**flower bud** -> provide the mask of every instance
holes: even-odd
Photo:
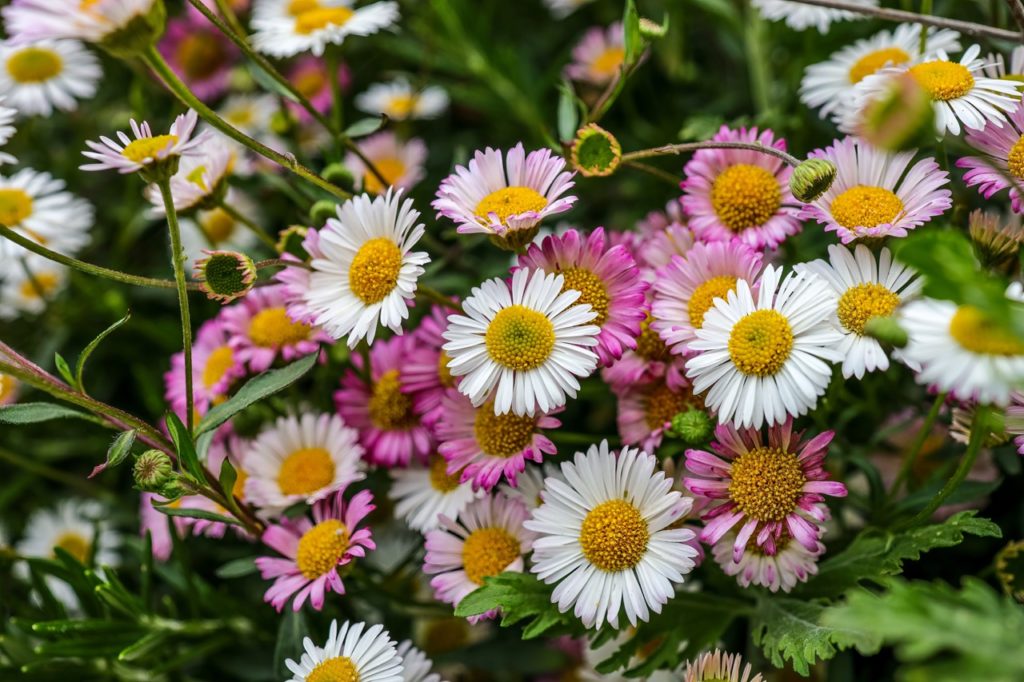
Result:
[[[804,203],[810,203],[824,194],[831,186],[837,175],[837,168],[830,160],[819,158],[811,158],[803,161],[794,169],[789,182],[791,191],[795,198]]]
[[[986,213],[979,209],[972,212],[969,217],[969,233],[976,255],[983,265],[1009,275],[1016,269],[1021,246],[1024,241],[1024,232],[1019,217],[1014,216],[1005,222],[996,214]]]
[[[2,373],[0,373],[0,406],[13,403],[17,399],[18,383],[13,376]]]
[[[713,422],[705,411],[693,407],[683,412],[678,413],[671,419],[671,433],[688,445],[699,445],[708,441],[714,430]]]
[[[669,27],[669,18],[667,14],[662,24],[659,24],[649,19],[641,17],[639,23],[640,34],[645,40],[650,41],[661,39],[666,35]]]
[[[317,200],[310,210],[310,220],[313,225],[318,226],[324,225],[328,219],[337,216],[337,206],[332,200]]]
[[[607,176],[612,174],[619,165],[621,158],[621,146],[615,137],[608,131],[592,123],[580,128],[577,132],[571,151],[571,160],[574,167],[585,177]]]
[[[869,319],[864,326],[864,333],[865,335],[897,348],[902,348],[906,346],[908,341],[908,334],[894,317],[887,317],[877,316]]]
[[[275,247],[278,252],[282,254],[288,253],[305,262],[309,257],[303,246],[303,242],[307,236],[309,228],[299,225],[292,225],[279,232],[278,239]]]
[[[252,288],[256,280],[257,270],[253,260],[244,254],[230,251],[204,251],[207,256],[196,261],[194,269],[195,278],[199,281],[201,288],[209,298],[224,303],[228,303],[247,294]]]
[[[174,473],[173,465],[167,454],[157,450],[148,450],[137,457],[133,466],[133,475],[136,487],[141,490],[151,492],[159,492],[171,479]]]
[[[354,176],[348,167],[341,163],[332,163],[325,167],[321,174],[324,179],[340,187],[347,189],[351,189],[354,185]]]
[[[166,10],[163,0],[155,0],[147,13],[132,17],[128,22],[103,36],[98,43],[102,49],[114,56],[123,59],[129,59],[142,56],[151,47],[155,45],[164,32],[166,24]],[[107,9],[108,12],[117,11]]]
[[[934,113],[931,95],[910,74],[900,74],[892,78],[889,88],[877,99],[868,103],[859,114],[858,134],[874,146],[893,152],[904,151],[933,143],[935,138]]]
[[[288,134],[295,126],[297,122],[296,117],[286,110],[279,110],[273,113],[270,120],[270,128],[273,133],[283,136]]]

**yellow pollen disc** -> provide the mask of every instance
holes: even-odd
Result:
[[[855,186],[839,194],[831,203],[830,210],[836,223],[851,230],[861,227],[875,227],[879,225],[893,223],[903,212],[904,206],[901,200],[890,190],[874,186]]]
[[[507,458],[520,452],[531,443],[536,425],[535,417],[519,416],[512,413],[498,415],[494,414],[494,401],[489,401],[476,410],[474,422],[474,436],[481,450],[488,456]]]
[[[438,363],[438,379],[442,386],[448,388],[454,386],[454,378],[448,366],[451,359],[449,355],[443,350],[439,352]]]
[[[6,64],[7,70],[13,80],[21,84],[45,82],[60,74],[63,68],[63,61],[58,53],[50,49],[39,47],[28,47],[15,52],[8,57]]]
[[[886,317],[892,314],[900,302],[900,297],[881,284],[876,282],[859,284],[846,290],[840,298],[838,305],[838,317],[840,322],[845,329],[858,335],[863,335],[866,322],[875,317]]]
[[[357,668],[351,659],[347,657],[341,656],[324,660],[315,667],[305,678],[305,682],[359,682],[360,676]]]
[[[293,84],[298,92],[307,98],[311,98],[320,93],[327,84],[327,80],[325,74],[320,69],[309,68],[304,70],[294,78]]]
[[[213,245],[218,245],[228,240],[234,234],[236,227],[235,221],[226,211],[218,207],[203,214],[200,219],[200,224],[201,228]]]
[[[394,290],[398,280],[402,264],[402,253],[398,246],[391,239],[381,237],[370,240],[363,244],[353,259],[348,272],[350,289],[366,305],[378,303]]]
[[[858,83],[867,76],[873,74],[880,69],[888,65],[898,65],[910,61],[911,56],[900,47],[887,47],[869,53],[860,58],[849,70],[849,79],[852,85]]]
[[[740,319],[733,327],[728,343],[729,354],[736,367],[744,374],[763,377],[776,374],[784,365],[793,347],[793,337],[792,330],[786,318],[775,310],[756,310]]]
[[[364,172],[363,185],[365,190],[370,193],[377,194],[383,193],[390,186],[394,186],[406,172],[406,167],[402,160],[393,157],[379,159],[374,161],[374,165],[387,182],[387,185],[382,184],[375,174],[369,171]]]
[[[520,541],[505,529],[500,527],[487,527],[473,531],[464,542],[462,558],[465,571],[469,579],[477,585],[483,585],[483,578],[499,574],[520,556]]]
[[[414,109],[418,101],[418,97],[413,94],[403,94],[392,97],[389,101],[385,112],[390,118],[403,119],[409,116]]]
[[[1024,344],[1009,331],[974,306],[964,305],[959,307],[949,323],[949,333],[960,346],[969,351],[980,354],[1009,356],[1024,354]]]
[[[505,223],[509,217],[515,215],[530,211],[539,212],[548,205],[547,199],[531,187],[514,186],[500,189],[485,196],[476,206],[475,213],[481,220],[488,220],[489,214],[493,213],[497,215],[501,223]]]
[[[311,580],[326,574],[338,564],[348,546],[349,531],[341,521],[334,519],[329,519],[316,525],[305,533],[299,541],[296,558],[297,566],[304,577]]]
[[[971,91],[975,84],[975,80],[969,69],[961,64],[940,60],[921,63],[910,68],[909,72],[923,89],[927,90],[934,100],[947,101],[962,97]]]
[[[617,572],[633,568],[641,561],[645,554],[650,535],[647,523],[634,505],[623,499],[613,499],[599,504],[589,512],[582,523],[579,540],[584,555],[588,561],[599,569],[606,572]]]
[[[282,494],[289,495],[308,495],[324,488],[333,482],[335,474],[335,466],[330,454],[326,449],[319,447],[312,447],[297,450],[288,455],[281,465],[277,479],[279,488]]]
[[[229,346],[225,345],[213,351],[208,357],[202,373],[202,382],[205,389],[209,390],[220,381],[225,375],[234,365],[234,358],[233,351]]]
[[[460,483],[460,477],[458,473],[450,476],[447,472],[447,461],[442,457],[436,455],[431,457],[429,468],[429,478],[432,488],[442,493],[448,493],[453,491],[459,487]]]
[[[644,402],[645,414],[645,421],[648,428],[652,430],[662,428],[666,422],[670,422],[675,415],[686,408],[688,396],[683,392],[674,392],[664,383],[660,383],[646,395]]]
[[[291,0],[288,5],[287,10],[288,14],[293,17],[299,16],[301,14],[320,8],[320,0]]]
[[[177,135],[166,134],[152,137],[146,137],[134,140],[130,143],[122,150],[121,155],[133,162],[141,164],[156,159],[158,154],[171,147],[179,141]]]
[[[583,268],[574,267],[560,272],[565,280],[562,290],[563,292],[570,289],[579,291],[581,295],[576,304],[589,304],[598,316],[590,323],[602,327],[608,316],[610,298],[603,281],[591,271]]]
[[[205,191],[209,191],[204,176],[207,171],[206,167],[203,165],[199,165],[186,175],[186,179],[190,182],[198,186]]]
[[[199,80],[208,78],[219,70],[224,62],[225,56],[223,46],[212,34],[203,31],[190,33],[179,43],[176,54],[176,58],[186,78]]]
[[[624,60],[625,52],[623,48],[619,47],[609,47],[602,52],[591,64],[590,68],[593,73],[602,77],[609,78],[616,74]]]
[[[1024,135],[1022,135],[1014,144],[1008,154],[1008,167],[1011,173],[1017,178],[1024,179]]]
[[[273,307],[261,311],[254,316],[249,326],[249,337],[254,344],[261,347],[273,348],[296,344],[301,341],[308,339],[311,327],[303,323],[292,321],[284,307]]]
[[[15,188],[0,188],[0,224],[9,227],[15,227],[32,214],[33,210],[33,198],[23,190]]]
[[[376,428],[386,431],[395,430],[406,430],[416,424],[416,418],[412,411],[412,399],[400,390],[399,370],[389,370],[383,374],[373,387],[368,409],[371,421]]]
[[[356,12],[346,7],[323,7],[305,11],[295,17],[295,32],[301,34],[309,34],[330,26],[340,27],[347,23]]]
[[[70,531],[64,533],[59,536],[54,544],[54,549],[59,548],[67,552],[78,561],[84,564],[88,561],[91,550],[91,543],[89,539],[74,531]]]
[[[777,212],[782,203],[782,195],[779,183],[775,176],[765,168],[746,164],[736,164],[726,169],[714,180],[710,194],[711,202],[716,214],[723,224],[734,232],[740,232],[748,228],[763,225]]]
[[[642,358],[649,361],[657,361],[666,359],[669,354],[668,349],[661,337],[651,328],[651,322],[654,320],[649,311],[641,324],[641,333],[637,340],[637,347],[635,352]]]
[[[232,490],[232,496],[240,500],[245,500],[245,486],[248,476],[247,472],[239,466],[234,465],[236,470],[236,480]]]
[[[554,325],[545,315],[521,305],[515,304],[498,312],[490,323],[485,334],[485,342],[490,358],[504,367],[518,371],[527,371],[542,366],[551,354],[555,344]]]
[[[249,126],[255,121],[256,113],[253,104],[244,104],[239,108],[230,110],[224,114],[224,118],[238,128],[245,128]]]
[[[758,447],[743,454],[733,461],[731,467],[731,481],[728,489],[730,500],[734,502],[740,510],[752,518],[764,522],[776,522],[784,520],[788,514],[794,511],[806,479],[796,455],[778,448]]]
[[[715,276],[705,281],[695,289],[688,302],[688,314],[691,325],[696,329],[702,328],[704,316],[713,306],[716,298],[726,299],[728,293],[736,288],[737,278],[732,276]]]
[[[2,404],[13,396],[17,383],[17,381],[11,376],[0,373],[0,404]]]
[[[36,300],[42,297],[49,298],[57,289],[60,281],[57,275],[49,272],[41,272],[39,273],[34,273],[32,278],[28,278],[20,285],[20,292],[23,298],[31,300]]]

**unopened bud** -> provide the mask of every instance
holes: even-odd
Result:
[[[708,441],[713,433],[714,427],[712,420],[705,411],[693,407],[683,412],[677,413],[671,420],[671,432],[686,444],[691,445],[699,445]]]
[[[151,492],[160,492],[165,485],[170,481],[174,473],[173,465],[168,455],[158,450],[148,450],[140,455],[135,461],[133,468],[133,475],[136,486],[141,490]]]
[[[573,165],[583,176],[590,177],[611,175],[617,168],[621,160],[621,145],[612,134],[595,124],[591,123],[578,130],[571,151],[571,160]]]
[[[921,86],[913,76],[905,73],[892,77],[889,87],[879,98],[868,103],[860,113],[857,133],[875,147],[894,152],[910,150],[935,141],[934,110],[930,93]]]
[[[207,256],[196,261],[194,271],[195,277],[199,281],[201,289],[212,299],[224,303],[228,303],[247,294],[252,288],[256,280],[257,272],[256,267],[251,258],[244,254],[230,251],[204,251]]]
[[[307,260],[309,256],[304,247],[303,243],[310,229],[300,225],[292,225],[279,232],[278,239],[275,246],[277,251],[282,254],[290,254],[303,261]]]
[[[812,202],[821,196],[831,187],[837,176],[837,169],[834,163],[826,159],[818,158],[811,158],[803,161],[794,169],[789,181],[791,192],[797,200],[806,203]]]
[[[669,27],[669,17],[666,13],[663,23],[659,24],[649,19],[641,17],[639,20],[639,27],[641,36],[649,41],[661,39],[666,35]]]
[[[317,200],[310,210],[310,219],[312,224],[316,226],[321,226],[325,224],[328,219],[337,216],[337,206],[332,200]]]
[[[986,267],[998,270],[1008,275],[1015,269],[1021,246],[1024,241],[1024,232],[1019,217],[1012,217],[1004,222],[997,214],[984,212],[979,209],[971,213],[968,220],[969,232],[975,252],[982,264]]]
[[[908,341],[908,335],[906,331],[895,318],[878,316],[870,318],[865,324],[863,330],[865,335],[890,345],[897,348],[902,348],[906,346]]]
[[[1024,603],[1024,540],[1018,540],[1008,544],[996,554],[995,563],[996,574],[1004,592],[1019,602]]]
[[[351,189],[354,185],[354,176],[348,167],[341,163],[331,163],[323,169],[321,174],[324,179],[336,185],[346,189]]]

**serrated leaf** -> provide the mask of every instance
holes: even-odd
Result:
[[[218,578],[229,579],[242,577],[254,574],[258,570],[253,557],[244,557],[222,564],[215,572]]]
[[[558,625],[577,629],[578,621],[569,613],[562,614],[551,601],[551,588],[531,574],[525,573],[505,572],[484,579],[484,585],[467,595],[456,607],[455,616],[465,617],[483,614],[496,609],[500,610],[502,616],[501,625],[506,627],[522,621],[528,621],[524,624],[523,639],[530,639],[540,636]]]
[[[153,504],[154,509],[166,515],[171,516],[200,519],[222,523],[230,525],[242,525],[235,519],[230,517],[200,509],[180,507],[171,507],[164,505]]]
[[[99,345],[111,334],[131,319],[131,314],[129,310],[120,320],[115,322],[102,332],[88,344],[79,357],[76,365],[74,385],[80,390],[83,390],[83,376],[85,367],[89,358]]]
[[[377,117],[373,118],[365,118],[357,121],[348,127],[343,131],[343,135],[351,139],[355,139],[369,135],[379,130],[388,120],[384,117]]]
[[[91,415],[58,404],[37,402],[21,403],[0,407],[0,423],[20,425],[45,422],[56,419],[76,418],[80,419],[91,420]]]
[[[92,478],[108,468],[118,467],[125,460],[130,453],[135,441],[137,433],[135,430],[129,430],[121,433],[116,436],[107,453],[106,461],[93,469],[87,478]]]
[[[166,424],[177,453],[182,469],[200,482],[206,482],[205,474],[197,454],[192,437],[187,428],[176,414],[169,411],[166,416]]]
[[[70,367],[66,360],[59,352],[55,352],[55,356],[54,359],[56,368],[66,383],[74,387],[76,387],[74,376],[71,371]]]

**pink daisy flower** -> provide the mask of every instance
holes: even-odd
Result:
[[[222,402],[235,382],[246,374],[245,366],[238,353],[230,344],[230,336],[223,322],[215,318],[204,322],[197,332],[193,347],[193,381],[195,410],[198,416],[205,415],[211,407]],[[177,353],[171,357],[171,368],[164,376],[166,392],[165,396],[173,411],[184,420],[187,404],[183,353]]]
[[[430,583],[438,600],[457,606],[464,597],[483,584],[483,579],[504,572],[523,572],[525,565],[524,557],[529,552],[536,534],[522,527],[529,513],[523,504],[500,493],[496,493],[474,502],[463,511],[457,523],[445,517],[440,518],[441,528],[426,533],[424,568],[426,574],[435,576]],[[493,618],[497,612],[493,611],[468,619],[472,623]]]
[[[204,17],[196,12],[187,12],[181,17],[170,19],[167,23],[166,30],[157,47],[172,69],[201,100],[216,99],[228,90],[231,69],[238,59],[239,49],[231,42]]]
[[[304,55],[296,60],[287,73],[288,80],[300,94],[306,97],[315,109],[321,113],[327,113],[332,105],[332,93],[330,77],[324,60],[311,55]],[[344,93],[351,84],[351,75],[348,67],[342,62],[334,75]],[[301,106],[294,102],[288,101],[289,111],[295,115],[302,124],[312,122],[312,116]]]
[[[306,293],[310,290],[310,279],[312,271],[304,267],[285,267],[274,276],[275,281],[279,283],[287,314],[294,321],[301,321],[310,326],[315,325],[316,314],[309,309],[305,302]],[[302,247],[311,260],[324,258],[324,254],[320,247],[320,238],[318,229],[300,228],[303,232]],[[290,253],[283,253],[280,258],[285,261],[299,263],[301,259]]]
[[[982,153],[984,157],[969,156],[960,158],[956,163],[958,167],[968,169],[963,178],[968,187],[977,187],[980,194],[987,199],[1008,187],[1013,211],[1017,213],[1024,213],[1024,203],[1018,191],[1004,175],[1008,173],[1020,182],[1024,180],[1024,104],[1020,104],[1007,116],[1010,125],[998,126],[989,121],[981,130],[967,130],[964,141]]]
[[[756,151],[733,149],[705,149],[697,151],[684,168],[685,179],[681,184],[684,194],[681,200],[689,219],[688,224],[698,239],[705,241],[726,241],[737,238],[755,249],[775,248],[787,237],[800,231],[799,204],[790,193],[789,180],[792,170],[780,158]],[[775,138],[771,129],[759,133],[757,128],[733,130],[724,125],[711,140],[755,143],[785,151],[785,140]]]
[[[160,512],[154,507],[154,503],[161,504],[166,502],[165,498],[153,493],[142,492],[140,499],[139,513],[140,517],[140,535],[144,538],[149,532],[153,556],[159,561],[166,561],[173,553],[173,541],[171,536],[170,523],[174,522],[178,535],[184,535],[187,531],[189,522],[194,520],[186,517],[172,517]]]
[[[664,212],[652,211],[642,220],[637,222],[635,232],[629,233],[638,237],[632,247],[636,261],[643,271],[646,280],[655,281],[655,270],[669,263],[673,255],[685,256],[696,242],[693,232],[686,226],[681,204],[679,200],[672,200],[667,204]]]
[[[841,497],[848,493],[842,482],[831,481],[823,466],[828,446],[835,434],[828,430],[807,441],[802,440],[803,432],[793,432],[792,418],[769,427],[766,442],[759,430],[752,428],[738,429],[728,424],[717,426],[711,452],[691,449],[686,452],[686,468],[700,477],[686,477],[683,482],[695,493],[715,501],[702,516],[706,524],[700,540],[714,545],[729,531],[739,526],[733,546],[734,561],[740,561],[749,539],[754,538],[756,545],[771,552],[786,532],[811,552],[817,550],[821,524],[827,519],[827,510],[821,503],[826,495]]]
[[[668,265],[658,269],[654,287],[652,310],[654,317],[653,327],[675,355],[690,355],[688,344],[696,339],[696,330],[702,327],[705,313],[712,308],[716,300],[726,298],[729,292],[735,290],[737,281],[741,278],[753,287],[757,280],[762,266],[762,256],[742,242],[734,240],[729,242],[698,243],[684,256],[673,255]]]
[[[574,228],[561,235],[546,236],[541,245],[532,244],[518,260],[518,267],[536,269],[563,276],[565,281],[562,290],[574,289],[582,293],[576,303],[589,305],[598,315],[591,323],[599,327],[598,343],[594,348],[603,367],[622,357],[623,351],[636,349],[641,323],[645,317],[643,307],[648,284],[640,279],[639,271],[633,258],[624,246],[609,246],[603,228],[598,228],[585,238]]]
[[[86,140],[89,151],[83,151],[82,155],[96,162],[80,166],[80,170],[91,171],[115,170],[123,174],[139,171],[155,163],[166,161],[174,156],[188,156],[200,154],[199,148],[208,140],[210,133],[205,131],[193,136],[199,115],[191,109],[185,114],[179,115],[171,125],[167,134],[154,135],[148,122],[139,123],[132,119],[130,125],[134,139],[121,130],[117,132],[118,142],[104,136],[100,136],[100,142]]]
[[[565,67],[565,76],[571,80],[585,82],[600,86],[608,83],[618,76],[625,57],[625,36],[622,22],[616,22],[605,28],[597,26],[588,30],[572,52],[573,62]]]
[[[447,472],[451,475],[461,472],[461,482],[472,481],[473,488],[490,490],[503,478],[515,487],[517,475],[525,469],[527,460],[540,463],[545,455],[553,455],[557,450],[553,443],[540,430],[560,428],[561,422],[549,415],[520,416],[513,413],[495,414],[494,401],[490,400],[477,407],[456,389],[449,389],[444,397],[442,417],[435,428],[440,445],[438,451],[448,462]]]
[[[274,579],[274,583],[266,592],[264,599],[280,612],[290,599],[294,612],[299,610],[308,598],[315,610],[322,610],[326,592],[346,593],[339,569],[366,555],[366,551],[375,549],[370,528],[356,528],[364,518],[375,509],[370,491],[359,491],[346,505],[341,491],[332,497],[319,501],[312,507],[313,521],[306,517],[293,520],[284,518],[264,531],[262,541],[286,558],[260,557],[255,560],[264,580]]]
[[[402,391],[412,396],[414,412],[421,414],[423,423],[432,428],[443,415],[442,400],[448,388],[455,387],[458,377],[453,377],[447,367],[450,358],[442,348],[445,341],[442,335],[447,326],[448,309],[435,305],[421,321],[413,336],[415,343],[410,344],[411,348],[400,370],[400,375]]]
[[[319,351],[321,343],[331,343],[333,339],[320,329],[302,321],[296,321],[288,314],[284,288],[276,286],[255,288],[237,303],[222,309],[221,314],[225,329],[230,335],[230,345],[236,351],[238,360],[245,363],[253,373],[258,373],[269,369],[278,358],[288,362]]]
[[[826,548],[822,542],[816,541],[814,549],[809,549],[800,543],[794,542],[788,532],[784,532],[776,541],[772,551],[761,547],[750,539],[738,560],[734,557],[735,533],[730,532],[711,548],[714,558],[726,575],[735,576],[739,585],[745,588],[753,585],[767,588],[772,592],[789,592],[799,583],[805,582],[818,572],[817,561]]]
[[[686,383],[683,357],[672,355],[662,339],[652,326],[655,320],[650,311],[650,304],[644,304],[645,317],[640,326],[636,349],[624,353],[621,359],[602,370],[602,377],[617,394],[626,391],[638,384],[650,383],[663,377],[674,389]]]
[[[401,370],[415,342],[412,337],[398,336],[386,341],[377,341],[370,350],[370,385],[366,384],[356,371],[348,370],[341,381],[342,388],[334,394],[337,410],[347,424],[357,429],[368,460],[375,464],[387,467],[406,466],[414,455],[424,462],[433,449],[434,442],[430,431],[423,423],[422,414],[418,413],[412,397],[402,390]],[[363,371],[363,357],[354,354],[350,360],[358,371]]]
[[[618,396],[618,412],[617,419],[618,431],[625,445],[638,445],[644,451],[653,453],[662,442],[665,432],[675,415],[690,408],[704,409],[703,399],[693,394],[688,381],[671,387],[663,377],[647,384],[636,384],[624,389]]]

